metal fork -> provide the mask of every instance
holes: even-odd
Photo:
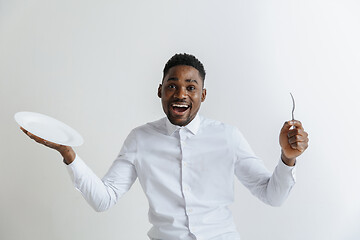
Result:
[[[292,100],[293,104],[292,113],[292,120],[294,120],[294,116],[295,106],[295,101],[293,96],[291,92],[290,93]]]

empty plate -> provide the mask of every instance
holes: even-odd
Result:
[[[81,135],[75,130],[69,126],[62,122],[49,116],[43,114],[32,112],[17,112],[14,117],[16,122],[22,127],[31,133],[48,141],[63,145],[70,146],[79,146],[83,144],[83,139]]]

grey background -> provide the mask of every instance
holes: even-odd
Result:
[[[73,187],[59,154],[34,143],[19,130],[12,116],[19,111],[35,111],[52,116],[79,130],[86,142],[75,150],[100,177],[104,174],[118,153],[126,136],[132,128],[164,116],[156,94],[165,62],[176,52],[191,52],[203,62],[207,71],[206,85],[208,96],[201,109],[201,114],[237,126],[269,169],[273,170],[279,159],[278,133],[284,121],[291,118],[290,90],[297,101],[296,118],[302,121],[310,136],[310,147],[298,161],[296,186],[285,204],[278,209],[264,205],[237,182],[235,186],[235,203],[231,206],[238,229],[245,240],[258,239],[305,239],[360,239],[360,202],[358,145],[359,146],[359,78],[360,48],[359,19],[360,5],[358,1],[312,0],[290,1],[96,1],[0,0],[0,208],[0,239],[9,240],[22,239],[51,240],[74,239],[78,240],[107,239],[147,239],[146,233],[150,227],[147,218],[148,203],[137,181],[115,207],[104,213],[95,213]]]

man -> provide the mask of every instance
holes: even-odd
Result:
[[[52,143],[35,136],[23,129],[24,132],[36,141],[60,152],[63,157],[76,188],[80,190],[87,201],[97,211],[103,211],[114,205],[121,196],[129,190],[137,177],[149,201],[149,220],[153,225],[147,236],[153,240],[188,240],[192,239],[233,240],[240,239],[228,207],[233,201],[233,187],[234,175],[257,197],[265,203],[275,206],[281,205],[288,195],[295,182],[293,171],[296,158],[304,152],[308,145],[308,136],[299,121],[287,121],[280,132],[281,158],[277,166],[272,174],[265,168],[261,160],[257,158],[240,132],[234,127],[198,115],[199,107],[206,97],[206,91],[204,87],[205,71],[200,61],[190,54],[176,54],[165,65],[162,82],[159,86],[158,91],[166,117],[133,129],[126,139],[120,153],[103,179],[99,179],[85,164],[72,148]]]

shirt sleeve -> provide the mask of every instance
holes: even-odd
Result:
[[[295,167],[290,167],[283,163],[281,159],[279,161],[273,173],[269,172],[264,165],[262,160],[257,157],[239,130],[235,129],[233,132],[235,161],[235,174],[241,183],[250,190],[251,193],[265,203],[274,206],[280,206],[286,199],[295,183]]]
[[[94,210],[100,212],[106,210],[115,204],[119,198],[127,192],[135,181],[137,177],[134,163],[136,155],[136,141],[134,134],[130,133],[125,142],[119,154],[105,176],[101,179],[92,171],[78,155],[72,163],[66,166],[74,185],[77,190],[79,190],[85,199]]]

